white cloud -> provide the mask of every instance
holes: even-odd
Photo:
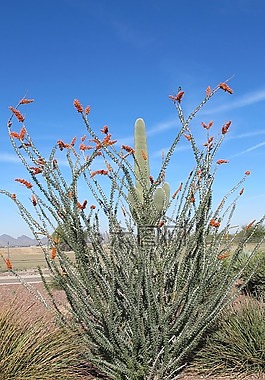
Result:
[[[259,148],[265,145],[265,141],[262,142],[257,144],[253,146],[238,153],[230,157],[232,158],[240,156],[250,152]]]
[[[19,163],[21,162],[17,155],[13,154],[6,153],[2,153],[1,155],[0,153],[0,162],[15,163]]]
[[[264,89],[249,93],[240,97],[237,99],[228,103],[215,108],[213,108],[209,110],[203,111],[204,114],[208,114],[217,113],[223,111],[240,108],[253,104],[260,102],[265,101],[265,89]]]
[[[150,136],[152,136],[158,134],[174,127],[177,129],[178,124],[178,120],[177,118],[173,118],[175,119],[165,121],[157,124],[149,131],[146,133]]]

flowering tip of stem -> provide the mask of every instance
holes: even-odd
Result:
[[[91,107],[90,106],[86,106],[85,109],[85,114],[88,115],[90,113],[91,109]]]
[[[11,262],[9,258],[6,258],[5,261],[6,265],[9,270],[12,270],[13,267]]]
[[[122,145],[122,147],[120,147],[130,154],[134,154],[135,152],[135,150],[131,147],[127,145]]]
[[[54,245],[54,248],[53,246],[50,253],[50,257],[53,261],[56,257],[57,253],[57,249]]]
[[[19,178],[15,179],[15,181],[20,183],[24,185],[29,189],[31,189],[33,186],[31,183],[23,179],[17,179]]]
[[[231,256],[232,255],[228,252],[225,253],[221,254],[220,253],[217,257],[218,260],[223,260]]]
[[[211,121],[207,124],[203,122],[201,122],[201,124],[203,127],[203,128],[207,129],[207,130],[211,128],[214,123],[215,122]]]
[[[28,104],[34,102],[34,99],[28,99],[24,98],[20,100],[19,104],[23,105],[24,104]]]
[[[219,160],[218,160],[215,162],[219,165],[227,163],[229,163],[229,160],[221,159]]]
[[[108,174],[108,170],[101,169],[99,170],[98,170],[91,172],[90,178],[91,176],[91,178],[98,174],[101,175],[106,175]]]
[[[219,86],[220,88],[226,92],[227,92],[231,94],[233,94],[233,90],[225,83],[220,83]]]
[[[218,228],[220,226],[220,222],[218,220],[212,219],[211,218],[209,225],[210,223],[211,228],[212,227]]]
[[[222,128],[222,133],[223,135],[227,133],[231,125],[232,121],[229,121],[225,123]]]
[[[103,129],[100,130],[102,133],[107,135],[109,130],[108,128],[109,127],[105,125],[103,128]]]
[[[189,141],[190,141],[192,137],[190,136],[192,135],[184,134],[184,137]]]
[[[184,95],[184,91],[180,91],[176,94],[178,95],[169,95],[169,99],[171,99],[174,103],[176,102],[180,103]]]
[[[211,94],[211,88],[209,85],[206,89],[206,95],[208,98]]]
[[[256,220],[255,218],[253,221],[249,223],[246,227],[246,230],[249,230],[254,224]]]
[[[77,111],[77,112],[82,113],[83,111],[83,107],[80,102],[79,100],[75,99],[74,100],[73,104]]]
[[[37,205],[37,201],[34,195],[32,193],[32,203],[34,207]]]
[[[9,108],[16,117],[19,122],[24,122],[25,119],[23,115],[15,108],[11,106]]]
[[[83,204],[82,204],[79,202],[77,202],[77,205],[78,209],[83,210],[86,208],[87,204],[87,200],[84,200]]]

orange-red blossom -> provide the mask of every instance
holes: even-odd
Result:
[[[256,219],[253,220],[253,221],[246,226],[246,230],[250,229],[253,225],[255,223]]]
[[[178,94],[173,96],[174,95],[169,95],[169,97],[172,101],[173,99],[173,102],[177,102],[180,103],[182,99],[182,98],[184,95],[184,91],[179,91]]]
[[[74,100],[73,104],[78,112],[82,113],[83,111],[83,107],[80,102],[79,100],[75,99]]]
[[[229,252],[225,252],[227,253],[219,254],[217,257],[218,260],[223,260],[229,257],[230,257],[231,254]]]
[[[16,138],[20,140],[23,140],[25,138],[26,132],[26,128],[23,126],[20,131],[18,134],[18,132],[10,131],[10,133],[9,133],[11,137]]]
[[[87,204],[87,200],[84,200],[83,204],[82,204],[79,202],[77,202],[77,205],[78,209],[83,210],[86,208]]]
[[[24,98],[20,100],[19,104],[28,104],[34,102],[34,99],[28,99]]]
[[[6,265],[9,270],[12,270],[12,264],[9,258],[6,258],[5,261]]]
[[[220,222],[214,219],[211,219],[209,225],[210,223],[210,226],[217,228],[220,226]]]
[[[34,195],[32,193],[32,203],[34,207],[37,205],[37,201]]]
[[[219,165],[227,163],[229,163],[229,161],[224,159],[219,159],[221,160],[217,160],[216,163]]]
[[[84,151],[88,150],[93,149],[93,146],[89,146],[84,144],[85,143],[81,143],[79,147],[80,150]]]
[[[134,154],[135,152],[135,150],[131,147],[127,145],[122,145],[122,149],[123,149],[127,152],[131,154]]]
[[[31,189],[33,186],[31,183],[23,179],[17,179],[19,178],[15,179],[15,181],[20,183],[24,185],[29,189]]]
[[[50,252],[50,257],[53,261],[56,257],[57,251],[57,248],[56,247],[52,247],[51,251]]]
[[[226,92],[227,92],[231,94],[233,94],[233,90],[225,83],[220,83],[219,86],[220,88]]]
[[[211,88],[209,85],[206,89],[206,96],[209,97],[211,93]]]
[[[32,173],[32,174],[36,175],[41,173],[42,172],[42,168],[38,167],[30,167],[30,169]]]
[[[215,122],[211,121],[207,124],[206,124],[203,122],[201,122],[201,124],[203,127],[203,128],[207,129],[207,130],[211,128],[214,123]]]
[[[223,135],[227,133],[232,122],[230,121],[229,121],[223,125],[222,129],[222,133]]]
[[[107,170],[99,169],[101,170],[97,170],[92,172],[91,173],[90,177],[93,177],[98,174],[102,175],[106,175],[108,174],[108,170]]]
[[[25,119],[23,115],[15,108],[11,106],[9,108],[13,113],[16,117],[19,122],[24,122]]]
[[[177,195],[182,189],[183,183],[180,183],[179,187],[178,188],[174,193],[172,196],[172,200],[173,198],[174,200]]]
[[[106,126],[102,127],[104,128],[99,131],[103,132],[101,133],[108,134],[108,126],[104,125]]]

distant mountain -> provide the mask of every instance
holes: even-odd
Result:
[[[1,235],[0,236],[0,247],[5,247],[9,246],[10,247],[19,246],[23,247],[30,246],[35,246],[39,245],[39,242],[35,239],[29,237],[25,235],[23,235],[17,238],[13,238],[12,236],[5,234]],[[46,244],[48,240],[46,239],[48,238],[42,238],[41,241],[44,244]]]

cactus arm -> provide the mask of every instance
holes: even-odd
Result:
[[[135,167],[136,187],[139,191],[143,193],[144,189],[147,190],[150,188],[150,179],[149,181],[150,174],[150,170],[148,154],[147,147],[147,142],[144,119],[138,118],[135,123],[134,137],[135,151],[135,159],[136,157]],[[145,154],[147,159],[144,159],[143,154]]]

